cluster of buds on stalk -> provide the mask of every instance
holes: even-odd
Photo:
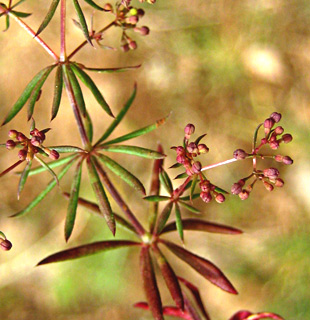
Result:
[[[200,143],[201,139],[207,134],[200,135],[193,143],[189,141],[191,136],[195,131],[195,126],[192,124],[187,124],[184,130],[184,137],[183,146],[173,147],[170,149],[174,149],[177,153],[176,161],[185,168],[187,176],[191,177],[196,175],[200,181],[199,186],[201,190],[200,197],[204,202],[208,203],[214,198],[219,203],[225,202],[225,197],[223,193],[219,192],[219,189],[208,180],[201,171],[202,167],[201,162],[197,161],[196,157],[202,154],[205,154],[209,152],[209,148],[204,144]]]
[[[252,153],[248,153],[242,149],[235,150],[233,154],[234,159],[239,160],[243,160],[249,158],[253,158],[253,171],[249,176],[242,179],[232,185],[231,190],[232,194],[237,195],[243,200],[248,198],[254,186],[257,181],[262,181],[262,182],[267,191],[273,191],[275,187],[281,187],[284,185],[284,181],[279,176],[279,170],[273,167],[267,168],[263,170],[257,170],[257,159],[271,158],[286,165],[290,165],[293,164],[293,160],[289,156],[277,155],[266,155],[259,152],[264,145],[269,145],[271,149],[275,150],[279,148],[281,142],[288,143],[292,141],[292,137],[291,134],[283,134],[284,130],[283,127],[275,125],[281,120],[281,113],[273,112],[264,122],[258,126],[254,135],[254,143]],[[256,148],[257,131],[263,126],[264,130],[264,138],[262,138],[260,143]],[[246,182],[250,179],[254,180],[245,187]]]
[[[30,133],[30,138],[28,138],[22,133],[15,130],[10,130],[8,134],[9,138],[6,143],[6,147],[8,150],[12,150],[16,147],[21,147],[22,149],[18,152],[18,156],[21,161],[25,160],[28,162],[32,160],[35,154],[41,150],[49,156],[52,160],[56,160],[59,158],[59,154],[56,150],[52,150],[43,146],[42,144],[46,138],[45,133],[51,129],[45,129],[40,131],[35,127]]]
[[[12,247],[12,243],[7,239],[4,233],[0,231],[0,248],[5,251],[9,251]]]
[[[115,15],[115,25],[120,27],[123,31],[121,41],[121,49],[125,52],[131,50],[135,50],[137,47],[137,43],[132,38],[128,36],[127,31],[132,30],[137,33],[143,36],[149,35],[150,29],[146,26],[138,27],[137,25],[139,21],[144,15],[145,13],[143,9],[130,6],[129,7],[130,1],[122,1],[122,4],[116,4],[115,11],[110,3],[106,3],[104,7],[105,11],[110,12]]]

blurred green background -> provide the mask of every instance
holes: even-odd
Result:
[[[136,80],[138,84],[138,94],[133,106],[115,134],[120,135],[147,125],[172,112],[168,123],[157,131],[132,141],[141,146],[155,148],[159,140],[167,153],[166,168],[174,163],[175,154],[169,146],[181,144],[184,126],[189,122],[194,123],[198,134],[207,133],[205,141],[211,152],[200,160],[206,165],[231,158],[236,147],[250,150],[253,132],[257,125],[275,111],[283,113],[281,124],[294,138],[293,143],[280,147],[279,152],[295,159],[292,167],[276,164],[285,182],[285,188],[268,193],[262,185],[257,185],[249,199],[243,202],[232,196],[220,206],[214,202],[207,205],[198,200],[196,204],[203,212],[203,218],[241,228],[245,233],[240,236],[223,236],[186,232],[186,247],[211,260],[222,269],[239,291],[239,296],[231,296],[213,286],[169,254],[170,261],[178,273],[200,287],[203,300],[213,320],[226,320],[239,309],[280,313],[287,320],[310,320],[310,241],[309,187],[310,55],[310,2],[305,0],[172,0],[168,1],[158,0],[154,6],[133,1],[133,5],[145,8],[146,14],[139,24],[150,26],[151,34],[143,38],[132,32],[132,36],[138,43],[138,50],[127,53],[87,46],[75,57],[77,61],[91,67],[116,67],[143,63],[139,70],[118,74],[92,74],[114,112],[118,112],[130,95]],[[0,317],[7,320],[42,319],[66,320],[127,319],[152,319],[147,312],[131,308],[135,302],[145,300],[138,268],[138,254],[136,249],[124,249],[74,261],[35,268],[36,263],[51,253],[84,243],[111,238],[104,221],[79,208],[76,226],[68,245],[64,242],[63,229],[67,203],[56,190],[28,215],[16,220],[7,217],[23,208],[43,187],[50,179],[48,173],[30,178],[19,202],[15,201],[18,177],[11,173],[0,180],[0,228],[13,243],[13,250],[0,253]],[[34,74],[53,61],[43,49],[12,20],[11,27],[6,33],[0,33],[0,75],[1,115],[3,118]],[[81,144],[68,100],[64,94],[58,117],[50,123],[53,77],[50,77],[44,87],[42,96],[36,107],[35,116],[38,128],[52,127],[45,144]],[[232,183],[247,175],[251,168],[251,162],[232,164],[212,170],[207,175],[213,182],[229,190]],[[25,21],[36,30],[47,11],[50,1],[27,0],[18,10],[34,13]],[[151,161],[127,157],[115,156],[127,169],[131,170],[149,187]],[[147,206],[136,193],[118,181],[118,186],[129,205],[146,226],[147,220]],[[85,98],[95,125],[95,133],[98,138],[110,121],[85,89]],[[72,2],[68,0],[68,52],[72,50],[84,39],[81,33],[73,24],[70,18],[75,18]],[[59,11],[41,37],[55,50],[59,50]],[[26,113],[24,109],[13,121],[0,130],[1,141],[6,142],[9,128],[27,132]],[[104,44],[118,48],[121,35],[119,30],[113,29],[104,35]],[[0,169],[4,171],[16,158],[16,152],[1,151]],[[112,20],[109,14],[96,12],[93,26],[97,30]],[[162,279],[158,277],[163,298],[167,305],[172,303]],[[92,191],[86,182],[81,191],[83,197],[94,199]],[[62,189],[68,191],[70,187],[70,178],[61,182]],[[82,2],[88,21],[93,10]],[[129,237],[120,230],[116,238]],[[273,163],[267,161],[260,166],[269,166]],[[0,26],[4,30],[3,17]],[[187,211],[183,216],[192,216]]]

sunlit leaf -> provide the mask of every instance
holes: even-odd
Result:
[[[202,138],[203,138],[207,135],[205,134],[204,134],[200,136],[195,140],[194,144],[195,143],[197,145],[198,145]]]
[[[102,11],[105,10],[94,2],[95,1],[90,0],[83,0],[94,8],[98,10]]]
[[[123,240],[113,240],[111,241],[101,241],[76,247],[62,251],[56,253],[49,256],[38,263],[37,266],[46,264],[51,263],[71,260],[80,258],[106,251],[113,249],[117,249],[122,247],[137,246],[142,245],[138,242]]]
[[[11,10],[10,12],[16,16],[20,18],[25,18],[30,16],[31,15],[33,14],[29,13],[28,13],[16,11]]]
[[[138,191],[145,195],[145,190],[143,185],[138,178],[137,178],[127,170],[121,166],[116,162],[110,158],[102,154],[99,154],[99,158],[106,167],[107,167],[118,176],[122,179],[129,185]]]
[[[65,239],[67,242],[72,233],[75,222],[77,206],[78,204],[79,193],[81,180],[82,170],[82,161],[80,161],[77,166],[75,170],[75,172],[71,186],[71,189],[69,202],[65,224]]]
[[[85,37],[88,42],[88,43],[92,45],[91,38],[90,38],[88,29],[85,17],[84,16],[83,12],[79,4],[78,0],[72,0],[79,20],[79,22],[82,28],[83,33]]]
[[[22,3],[26,1],[27,0],[21,0],[19,1],[12,6],[11,9],[13,9]]]
[[[183,225],[183,221],[182,221],[180,208],[178,203],[175,203],[175,219],[176,217],[175,225],[178,232],[181,240],[183,241],[184,240]],[[166,228],[164,228],[161,233],[163,233],[165,229]]]
[[[182,173],[178,175],[174,178],[174,180],[178,179],[182,179],[188,177],[187,173],[185,172],[183,173]]]
[[[188,204],[187,203],[180,200],[179,200],[178,204],[179,202],[179,204],[187,209],[192,212],[197,214],[201,213],[199,212],[201,211]]]
[[[147,196],[142,199],[152,202],[166,201],[171,199],[170,197],[164,196],[155,195],[153,196]]]
[[[48,12],[43,21],[39,27],[37,33],[36,31],[36,36],[40,34],[46,27],[49,23],[53,17],[57,8],[58,4],[59,4],[60,0],[52,0],[52,2],[48,11]]]
[[[63,66],[59,65],[56,72],[54,86],[54,92],[52,108],[52,115],[51,120],[53,120],[57,115],[59,108],[61,100],[62,95],[63,83],[63,74],[62,67]]]
[[[79,68],[77,64],[70,64],[71,67],[74,72],[80,79],[90,90],[99,104],[107,114],[113,117],[114,117],[110,108],[108,104],[105,100],[101,93],[94,82],[93,81],[88,75],[88,74],[84,72],[81,68]]]
[[[83,65],[83,69],[94,72],[101,73],[109,73],[122,72],[127,71],[132,69],[136,69],[141,67],[141,65],[138,65],[134,66],[123,67],[115,68],[92,68],[84,66]]]
[[[161,159],[165,157],[167,155],[164,155],[156,151],[148,149],[135,146],[123,145],[110,145],[101,147],[99,148],[103,150],[110,152],[122,153],[139,156],[140,157],[151,159]]]
[[[86,115],[84,119],[83,117],[83,120],[85,128],[86,133],[88,138],[91,143],[93,139],[93,126],[91,118],[89,114],[86,109]]]
[[[165,240],[160,240],[168,248],[177,256],[182,260],[188,264],[199,273],[209,281],[223,290],[233,294],[237,294],[237,292],[233,286],[219,268],[209,261],[192,253],[173,243]]]
[[[19,182],[17,196],[18,200],[20,197],[20,195],[23,189],[26,182],[27,178],[29,174],[29,171],[31,167],[32,163],[32,161],[28,161],[21,175]]]
[[[36,156],[34,156],[36,160],[40,163],[40,165],[46,169],[53,177],[58,185],[59,185],[59,181],[57,176],[50,166],[41,159]]]
[[[161,300],[157,284],[154,271],[153,266],[150,255],[148,246],[144,246],[141,248],[140,259],[140,267],[143,283],[144,289],[151,311],[155,320],[164,320]]]
[[[80,153],[85,152],[84,150],[78,147],[68,145],[65,145],[61,146],[51,146],[48,148],[57,151],[59,153]]]
[[[170,201],[164,208],[160,215],[159,216],[157,221],[156,224],[154,233],[156,234],[160,234],[170,216],[173,205],[173,202]]]
[[[173,186],[171,181],[168,175],[164,169],[162,167],[159,174],[159,178],[161,183],[169,194],[172,194],[173,190]]]

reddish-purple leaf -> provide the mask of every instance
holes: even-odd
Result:
[[[229,320],[252,320],[269,319],[280,320],[284,320],[282,317],[276,314],[272,313],[266,313],[266,312],[254,314],[248,311],[242,310],[232,316]]]
[[[164,256],[155,244],[154,246],[153,244],[152,249],[154,254],[157,262],[167,286],[173,299],[174,300],[177,307],[183,310],[184,309],[184,305],[183,298],[179,282],[178,281],[177,277],[174,272],[170,265]]]
[[[228,234],[235,235],[240,234],[243,232],[241,230],[228,226],[216,223],[206,221],[198,219],[183,219],[182,222],[183,226],[183,230],[185,230],[200,231],[213,233]],[[177,230],[175,222],[171,222],[165,226],[161,233],[165,233]]]
[[[138,242],[129,241],[125,240],[116,240],[112,241],[102,241],[84,245],[73,248],[58,252],[49,256],[41,261],[36,265],[40,265],[57,262],[70,260],[79,258],[109,250],[127,246],[139,246],[142,244]]]
[[[189,315],[189,319],[192,320],[202,320],[200,316],[196,310],[192,305],[188,298],[187,298],[184,293],[183,297],[184,299],[185,310]]]
[[[166,240],[160,240],[163,244],[167,246],[170,250],[182,260],[188,264],[199,273],[208,280],[212,283],[225,291],[233,294],[237,294],[236,290],[219,268],[209,261],[186,250]]]
[[[239,311],[230,318],[229,320],[244,320],[249,316],[253,314],[253,313],[250,312],[246,310],[243,310]]]
[[[155,320],[164,320],[161,300],[156,280],[150,255],[148,246],[143,246],[141,250],[140,257],[140,268],[142,276],[143,282],[144,290],[146,294],[147,300],[150,306],[151,311]]]

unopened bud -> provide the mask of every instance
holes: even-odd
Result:
[[[192,166],[192,171],[195,173],[199,173],[201,169],[201,167],[202,167],[200,162],[198,160],[196,163],[195,161],[193,165]]]
[[[281,120],[282,116],[280,113],[274,112],[270,115],[270,118],[274,120],[275,123],[277,123]]]
[[[136,30],[134,31],[138,32],[143,36],[145,36],[149,34],[150,33],[150,29],[146,26],[142,26],[141,28],[137,28],[140,30]]]
[[[268,135],[271,130],[271,129],[273,126],[275,122],[272,118],[269,118],[265,120],[264,123],[265,134]]]
[[[283,127],[279,126],[277,127],[276,127],[274,131],[276,135],[281,135],[284,131]]]
[[[187,124],[185,128],[184,127],[185,138],[188,140],[190,137],[195,131],[195,126],[192,124]]]
[[[7,140],[6,144],[6,148],[9,150],[13,150],[15,148],[16,144],[13,140]]]
[[[137,43],[134,41],[130,41],[129,44],[128,43],[130,49],[133,50],[137,49]]]
[[[198,151],[197,145],[193,142],[192,142],[190,143],[189,143],[187,147],[187,151],[190,153],[197,153]]]
[[[23,149],[18,152],[18,156],[20,160],[25,160],[27,156],[27,150]]]
[[[277,178],[275,181],[275,186],[278,187],[283,187],[284,183],[284,182],[281,178]]]
[[[177,153],[177,155],[185,154],[184,153],[185,151],[183,147],[181,146],[177,146],[179,147],[175,147],[177,148],[175,149]]]
[[[284,143],[288,143],[292,141],[292,139],[293,139],[291,134],[285,134],[282,136],[282,140]]]
[[[50,158],[53,160],[57,160],[59,157],[59,153],[55,150],[51,150],[49,155],[49,159]]]
[[[200,183],[199,187],[200,185],[200,189],[204,192],[209,192],[210,190],[211,185],[209,181],[208,180],[204,180]]]
[[[279,142],[275,141],[270,141],[269,144],[270,148],[274,150],[277,150],[279,147]]]
[[[5,251],[9,251],[12,247],[12,243],[9,240],[5,239],[0,239],[0,245],[1,249]]]
[[[225,196],[223,194],[219,193],[215,198],[215,200],[219,203],[223,203],[225,200]]]
[[[242,190],[238,195],[241,200],[246,200],[249,196],[249,191],[245,190]]]
[[[181,154],[176,157],[176,161],[181,164],[186,164],[184,163],[188,160],[187,159],[184,155]]]
[[[242,190],[242,185],[238,183],[234,183],[231,188],[231,193],[235,195],[238,195]]]
[[[136,8],[132,8],[129,10],[129,14],[132,16],[134,16],[138,14],[138,10]]]
[[[284,161],[283,160],[283,156],[281,155],[278,155],[274,156],[275,161],[280,162]]]
[[[103,8],[105,12],[106,11],[109,12],[113,10],[112,5],[110,3],[106,3]]]
[[[137,13],[140,19],[141,18],[143,17],[145,13],[143,9],[139,8],[137,11]]]
[[[18,141],[22,142],[26,140],[27,139],[25,135],[20,132],[18,132],[16,138]]]
[[[264,176],[270,179],[275,179],[279,176],[279,172],[278,169],[274,168],[270,168],[263,170],[263,172]]]
[[[293,164],[293,159],[292,159],[288,156],[284,156],[282,162],[287,165],[289,165]]]
[[[238,149],[234,151],[233,156],[235,159],[240,160],[246,159],[247,155],[248,157],[248,153],[246,153],[243,149]]]
[[[139,22],[139,19],[137,15],[131,15],[133,16],[129,16],[127,20],[128,22],[129,23],[134,25],[137,24],[138,20]]]
[[[267,191],[273,191],[274,188],[273,185],[272,185],[266,181],[263,181],[263,183]]]
[[[40,146],[41,142],[42,141],[38,138],[40,137],[33,136],[31,139],[31,144],[34,146]]]
[[[10,130],[8,134],[8,136],[12,139],[16,139],[18,132],[15,130]]]
[[[206,203],[209,203],[212,199],[212,195],[208,192],[201,192],[200,195],[201,199]]]
[[[199,153],[203,153],[201,154],[207,153],[209,152],[209,148],[204,144],[200,144],[199,143],[198,148]]]
[[[45,136],[44,132],[40,131],[38,131],[37,136],[41,141],[41,143],[45,140],[46,136]]]
[[[121,46],[122,51],[124,52],[128,52],[130,49],[128,44],[125,44]]]

